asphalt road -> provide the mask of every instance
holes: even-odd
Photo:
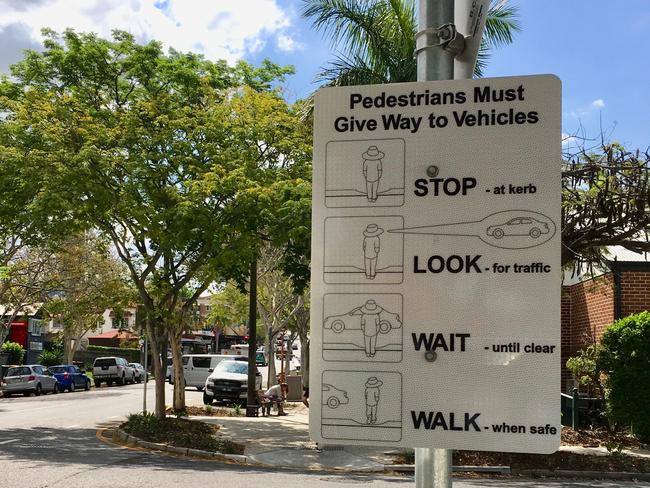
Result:
[[[307,473],[283,470],[273,470],[243,467],[207,461],[198,461],[111,446],[101,441],[97,436],[98,429],[122,419],[129,413],[139,411],[142,406],[142,384],[120,387],[104,387],[86,392],[82,391],[37,397],[0,399],[0,488],[163,488],[175,486],[244,488],[260,487],[269,488],[284,488],[308,486],[312,488],[330,488],[342,486],[367,486],[373,488],[414,487],[413,477],[396,476]],[[474,479],[454,479],[454,488],[492,487],[497,488],[521,488],[564,487],[579,488],[650,487],[650,483],[552,480]],[[187,388],[188,404],[200,404],[202,394]],[[149,405],[153,405],[153,384],[149,383]]]

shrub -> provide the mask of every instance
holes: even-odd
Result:
[[[55,350],[45,350],[41,352],[38,358],[39,363],[45,366],[51,366],[61,364],[63,361],[63,355],[61,351]]]
[[[1,351],[9,353],[9,357],[8,364],[22,364],[24,358],[25,352],[24,348],[20,344],[13,342],[6,342],[0,346]]]
[[[606,385],[609,391],[607,404],[608,416],[611,421],[620,422],[630,426],[633,433],[644,442],[650,441],[650,312],[646,311],[616,321],[606,330],[601,341],[602,349],[598,359],[598,368],[607,374]]]

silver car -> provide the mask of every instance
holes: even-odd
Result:
[[[51,372],[45,367],[41,365],[25,365],[23,366],[15,366],[9,368],[6,375],[2,380],[2,390],[5,397],[21,393],[28,397],[33,393],[37,396],[49,392],[55,394],[59,392],[59,387],[58,382]]]
[[[142,382],[145,378],[145,370],[143,366],[141,364],[137,363],[129,363],[129,365],[134,371],[134,378],[137,383],[138,383]]]

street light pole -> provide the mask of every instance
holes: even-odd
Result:
[[[144,372],[145,376],[144,380],[143,397],[143,414],[147,414],[147,408],[146,404],[147,396],[148,372],[148,340],[145,334],[144,341]]]
[[[418,31],[416,38],[417,81],[448,80],[453,79],[454,71],[454,53],[444,49],[441,43],[442,39],[438,30],[442,26],[454,23],[454,0],[419,0],[418,16]],[[444,449],[424,448],[415,448],[415,480],[416,488],[451,488],[452,484],[451,468],[452,462],[452,451]]]

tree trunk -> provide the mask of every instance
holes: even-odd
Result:
[[[155,326],[150,319],[146,319],[146,328],[149,341],[149,345],[151,349],[152,365],[155,378],[155,416],[158,418],[165,418],[166,414],[165,409],[165,383],[166,361],[166,350],[163,358],[161,355],[161,338],[157,333],[160,328]]]
[[[292,346],[293,344],[293,336],[290,336],[288,340],[287,340],[285,352],[285,360],[284,358],[285,364],[285,375],[288,376],[290,371],[291,364],[291,360],[293,352]]]
[[[272,333],[272,328],[269,328],[269,332],[267,336],[267,348],[269,356],[267,385],[267,388],[269,388],[277,383],[276,378],[275,358],[274,341],[274,336]]]
[[[310,366],[309,368],[310,356],[310,344],[308,338],[301,338],[301,371],[302,383],[303,387],[309,387],[309,374]]]
[[[184,411],[186,407],[185,402],[185,382],[182,359],[182,346],[181,342],[182,336],[182,326],[178,324],[174,327],[170,327],[169,332],[169,339],[172,351],[173,371],[173,410],[176,412],[180,412]]]

